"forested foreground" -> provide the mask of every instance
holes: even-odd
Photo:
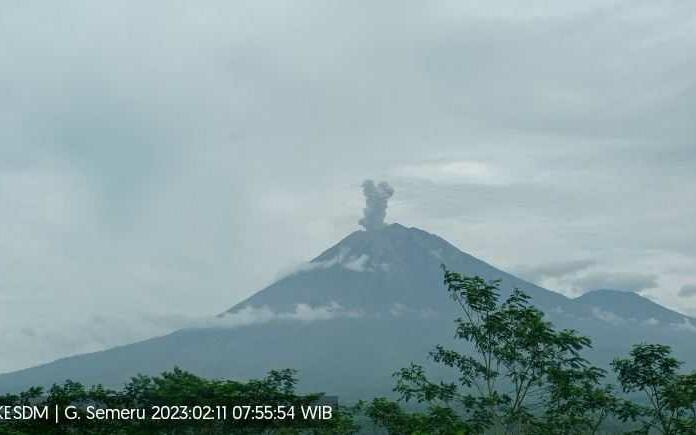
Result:
[[[461,309],[461,317],[455,320],[455,336],[475,351],[465,353],[435,345],[430,359],[457,372],[453,380],[431,380],[422,366],[412,364],[394,374],[398,400],[379,398],[337,407],[320,394],[299,394],[296,390],[297,378],[292,370],[271,371],[265,379],[242,382],[227,380],[207,380],[178,369],[153,377],[138,375],[120,390],[84,386],[71,380],[46,390],[34,388],[17,395],[0,395],[0,434],[86,433],[161,434],[209,433],[346,434],[352,433],[425,434],[578,434],[623,433],[696,434],[696,372],[682,373],[682,363],[673,357],[669,347],[658,344],[636,344],[629,355],[618,356],[610,366],[618,385],[609,385],[606,371],[591,364],[582,354],[591,346],[590,339],[573,330],[556,330],[524,293],[517,291],[502,299],[497,283],[444,270],[444,282],[450,297]],[[100,410],[147,410],[144,417],[136,412],[125,418],[95,418]],[[14,410],[37,410],[48,409],[46,418],[12,419]],[[59,410],[60,418],[56,421],[53,410]]]

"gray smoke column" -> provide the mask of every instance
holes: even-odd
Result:
[[[358,223],[368,231],[382,229],[385,225],[384,220],[386,215],[386,211],[389,198],[394,194],[394,190],[387,182],[380,182],[377,186],[373,180],[365,180],[362,184],[363,193],[365,197],[366,203],[364,210],[364,216]]]

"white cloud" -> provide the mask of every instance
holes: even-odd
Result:
[[[658,286],[657,279],[657,275],[653,274],[622,272],[592,272],[573,280],[573,283],[577,290],[581,292],[600,289],[606,289],[619,290],[633,292],[640,292],[644,290],[654,288]]]
[[[314,270],[327,269],[342,263],[348,255],[349,250],[344,249],[337,255],[327,260],[321,261],[303,262],[280,270],[279,272],[275,274],[274,281],[278,281],[284,278],[294,275],[312,271]]]
[[[307,304],[296,304],[294,311],[288,312],[277,312],[266,306],[257,307],[247,306],[237,311],[225,314],[215,319],[208,319],[195,326],[199,327],[223,327],[232,328],[265,323],[276,321],[299,321],[306,322],[323,321],[338,318],[349,318],[360,317],[362,314],[358,311],[345,309],[339,304],[334,302],[324,306],[311,306]]]
[[[681,331],[684,331],[696,333],[696,325],[693,324],[690,319],[686,318],[683,318],[683,322],[680,324],[673,324],[672,326]]]
[[[468,184],[501,185],[509,183],[509,175],[505,174],[500,170],[485,162],[460,160],[461,161],[452,161],[432,162],[404,165],[391,170],[394,176],[427,181],[435,183],[448,184]]]
[[[327,269],[338,265],[348,270],[355,272],[374,272],[378,270],[388,271],[388,264],[370,265],[369,258],[368,254],[350,255],[350,249],[342,249],[339,254],[329,259],[321,261],[304,262],[281,271],[275,275],[275,281],[297,274],[323,269]]]
[[[533,282],[538,283],[548,278],[557,279],[561,279],[566,277],[575,275],[595,265],[597,261],[588,259],[577,260],[558,261],[535,266],[525,266],[517,268],[517,272],[523,277]]]
[[[368,268],[369,255],[363,254],[359,256],[351,259],[343,264],[343,267],[349,270],[357,272],[363,272],[373,270]]]
[[[416,316],[422,318],[429,318],[437,315],[436,311],[430,308],[413,308],[401,303],[394,303],[389,309],[389,314],[394,317],[400,317],[409,315]]]
[[[400,317],[409,312],[409,308],[405,305],[400,303],[394,303],[390,308],[389,312],[392,316],[396,317]]]
[[[605,322],[617,325],[625,323],[626,319],[610,311],[602,309],[598,307],[592,307],[592,314],[597,318]]]

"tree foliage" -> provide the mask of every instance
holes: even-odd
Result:
[[[642,433],[657,431],[665,435],[691,433],[696,433],[696,372],[686,375],[677,373],[682,363],[673,357],[669,346],[654,344],[640,344],[634,346],[628,358],[617,358],[611,364],[625,393],[640,392],[644,394],[647,406],[634,406],[632,412],[624,414],[624,421],[628,418],[640,421]]]
[[[430,354],[432,361],[457,370],[459,376],[455,382],[434,382],[429,380],[422,366],[414,364],[396,373],[397,383],[395,390],[403,401],[415,401],[429,406],[429,413],[436,409],[451,409],[457,425],[472,433],[481,433],[487,430],[503,431],[507,433],[596,433],[602,422],[619,403],[610,387],[600,387],[605,371],[590,365],[580,352],[590,346],[590,339],[570,330],[556,330],[540,310],[531,305],[529,296],[516,289],[507,297],[501,300],[499,281],[487,281],[480,277],[470,277],[444,269],[444,283],[450,296],[461,308],[462,316],[456,320],[455,338],[468,342],[474,351],[466,353],[438,346]]]
[[[471,433],[469,428],[456,414],[453,409],[443,406],[430,406],[426,412],[420,413],[410,413],[403,410],[399,403],[385,398],[376,398],[368,403],[359,403],[357,411],[362,412],[378,426],[386,429],[389,434],[404,435],[423,435],[427,434],[440,435],[455,435]]]

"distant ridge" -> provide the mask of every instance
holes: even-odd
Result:
[[[664,324],[677,324],[694,320],[691,317],[669,309],[658,304],[634,292],[608,289],[599,289],[585,293],[574,300],[577,302],[607,310],[625,319],[629,319],[645,321],[654,323],[657,322]]]

